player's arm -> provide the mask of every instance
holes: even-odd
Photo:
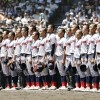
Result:
[[[12,58],[12,62],[15,62],[16,56],[15,54],[16,50],[14,47],[14,53]]]
[[[56,41],[56,37],[55,36],[51,38],[51,45],[52,43],[51,48],[51,55],[50,60],[53,61],[53,56],[55,52],[55,48],[56,44],[55,45]]]
[[[66,58],[65,50],[66,52],[66,47],[64,46],[63,56],[62,60],[62,64],[64,67]]]

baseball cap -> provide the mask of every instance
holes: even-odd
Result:
[[[70,14],[71,13],[67,12],[66,11],[65,16],[69,16]]]

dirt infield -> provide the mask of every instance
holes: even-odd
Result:
[[[23,90],[17,90],[15,91],[0,91],[0,100],[100,100],[100,93],[97,93],[83,92],[68,91],[64,90],[34,90],[36,91],[32,90],[25,90],[27,91]]]

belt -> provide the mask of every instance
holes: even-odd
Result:
[[[38,56],[35,56],[31,58],[36,58]]]
[[[100,54],[98,51],[97,54]]]
[[[26,58],[26,54],[22,53],[24,54],[21,54],[21,56],[25,56]]]
[[[87,54],[81,54],[81,56],[85,56]]]
[[[12,57],[8,57],[8,59],[12,59]]]
[[[46,52],[47,56],[48,55],[52,54],[50,52]]]
[[[31,54],[26,54],[26,56],[31,56]]]

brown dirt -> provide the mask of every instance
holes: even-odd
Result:
[[[0,91],[0,100],[100,100],[100,93],[83,92],[68,91],[64,90],[25,90],[27,91],[23,90],[17,90],[15,91]]]

